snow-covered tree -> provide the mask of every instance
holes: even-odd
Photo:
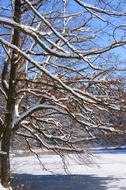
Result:
[[[111,122],[103,118],[111,112],[119,111],[123,107],[110,91],[119,81],[117,79],[109,78],[109,73],[117,71],[117,67],[113,63],[113,56],[117,51],[121,52],[126,43],[125,34],[125,25],[123,24],[126,14],[123,9],[126,2],[119,0],[116,3],[107,1],[99,1],[93,0],[90,5],[86,1],[78,0],[70,0],[72,1],[62,0],[45,1],[37,0],[16,0],[12,1],[4,0],[0,2],[0,21],[1,29],[0,40],[1,62],[1,83],[0,88],[2,107],[2,111],[0,120],[1,134],[1,150],[4,154],[1,159],[1,180],[4,187],[8,186],[10,179],[10,160],[9,156],[10,146],[10,142],[13,135],[18,135],[24,138],[30,150],[33,141],[38,141],[42,148],[50,149],[58,153],[71,151],[72,152],[84,152],[83,143],[97,139],[97,134],[103,134],[107,132],[123,133],[122,131],[115,128]],[[107,85],[111,83],[111,88],[107,89]]]

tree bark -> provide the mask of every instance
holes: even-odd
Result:
[[[2,156],[1,163],[1,182],[4,187],[6,187],[9,185],[10,179],[10,153],[9,155],[10,149],[11,132],[13,124],[13,123],[15,116],[15,108],[16,90],[16,77],[18,65],[14,63],[17,61],[18,57],[15,51],[13,50],[12,49],[9,61],[10,65],[9,83],[9,87],[7,95],[7,99],[6,112],[4,123],[4,128],[2,142],[1,146],[1,150],[7,153],[6,155]],[[13,19],[15,22],[20,23],[21,11],[20,9],[21,5],[20,0],[15,0],[14,4],[14,8]],[[12,44],[13,44],[17,46],[19,45],[19,32],[17,29],[13,29],[12,34]]]
[[[10,177],[10,157],[9,153],[10,147],[10,142],[11,132],[10,134],[9,130],[5,130],[4,133],[2,141],[2,146],[1,144],[2,148],[1,146],[2,151],[6,152],[7,153],[6,155],[2,155],[1,162],[1,182],[4,187],[7,187],[9,185]]]

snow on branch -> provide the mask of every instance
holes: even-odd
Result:
[[[23,128],[30,132],[36,139],[37,140],[42,144],[42,147],[43,145],[46,149],[51,150],[55,150],[53,151],[58,150],[66,151],[75,152],[80,152],[80,153],[84,151],[83,149],[79,148],[70,147],[64,146],[54,145],[50,144],[45,141],[43,140],[45,139],[40,138],[38,134],[36,133],[31,129],[29,128],[31,127],[28,127],[24,125],[23,124]]]
[[[18,127],[19,123],[20,123],[33,113],[40,110],[46,109],[55,110],[63,114],[66,114],[63,110],[58,108],[58,107],[52,105],[44,104],[40,104],[33,106],[27,110],[27,111],[22,114],[17,118],[15,120],[13,126],[13,130],[16,130]]]
[[[121,12],[123,13],[119,12],[111,12],[104,9],[99,8],[92,5],[86,3],[80,0],[74,0],[74,1],[83,7],[87,9],[89,9],[96,12],[105,14],[111,16],[117,16],[115,17],[120,16],[118,17],[122,16],[126,16],[126,12]]]
[[[90,97],[90,95],[82,93],[84,94],[82,95],[80,94],[70,87],[68,86],[60,80],[60,79],[49,72],[45,68],[40,65],[41,64],[35,61],[24,52],[21,50],[16,46],[12,44],[1,38],[0,39],[0,43],[2,43],[8,47],[11,48],[21,55],[27,60],[34,65],[41,71],[43,72],[52,79],[56,81],[64,88],[70,92],[74,95],[83,100],[88,101],[91,103],[96,102],[94,101],[99,101],[93,97]]]

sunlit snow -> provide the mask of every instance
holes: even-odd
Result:
[[[88,175],[95,176],[100,178],[103,177],[107,180],[105,184],[106,190],[115,190],[126,189],[126,155],[124,152],[120,153],[116,152],[117,153],[110,153],[112,152],[106,153],[107,152],[103,153],[104,152],[101,153],[93,154],[93,156],[88,164],[84,163],[81,159],[85,160],[85,159],[82,155],[82,157],[79,162],[75,157],[75,155],[72,155],[66,156],[67,170],[67,174],[65,172],[63,163],[61,159],[58,155],[42,155],[41,154],[40,159],[42,163],[47,170],[44,170],[42,165],[40,163],[37,158],[33,156],[25,157],[12,157],[11,161],[12,165],[11,169],[13,173],[20,174],[42,175],[47,175],[60,174],[67,175],[69,174],[74,175]]]

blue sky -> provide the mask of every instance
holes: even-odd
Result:
[[[111,36],[108,36],[107,32],[110,34],[112,30],[112,26],[110,25],[106,27],[105,28],[106,22],[101,21],[98,18],[94,20],[93,21],[89,27],[89,29],[92,28],[90,29],[94,28],[94,31],[97,27],[97,29],[104,28],[104,34],[99,32],[98,34],[99,36],[99,41],[97,37],[97,42],[94,43],[96,43],[100,46],[102,47],[110,43],[113,39]],[[83,14],[85,10],[77,4],[76,4],[74,0],[69,0],[68,3],[67,15],[68,14],[78,12],[83,12]],[[125,49],[121,47],[113,50],[112,50],[119,58],[121,60],[125,63],[121,65],[122,68],[126,68],[125,60],[126,60],[125,56],[126,52],[126,49]],[[126,18],[122,17],[119,18],[115,17],[110,17],[103,15],[103,19],[104,18],[110,22],[116,25],[121,24],[125,24],[126,22]],[[50,4],[47,8],[47,3],[45,3],[45,4],[42,9],[44,9],[41,11],[49,11],[49,9],[52,10],[54,5],[53,5],[51,1],[50,0]],[[119,29],[117,30],[116,31],[116,38],[119,38],[123,36],[124,32],[124,30]],[[7,4],[11,2],[8,0],[1,0],[0,3],[3,7],[7,7]],[[9,15],[10,17],[11,12],[9,9],[5,11],[5,15],[3,15],[3,8],[1,12],[0,10],[0,16],[4,16]],[[93,5],[97,4],[97,1],[95,0],[86,0],[83,2],[85,2],[89,3]],[[62,2],[62,0],[57,3],[57,0],[54,0],[55,6],[57,6],[57,10],[58,8],[60,11],[60,6],[61,6],[60,2]],[[72,24],[76,24],[83,22],[83,18],[85,17],[81,17],[76,21],[78,23],[72,23],[71,21]],[[119,0],[115,1],[112,1],[113,7],[116,7],[119,1]],[[123,5],[123,8],[120,3],[120,7],[118,7],[119,11],[121,7],[122,7],[123,10],[124,6]],[[125,34],[126,34],[126,30],[125,29]],[[107,8],[109,9],[109,5]],[[101,5],[102,7],[102,4]]]

